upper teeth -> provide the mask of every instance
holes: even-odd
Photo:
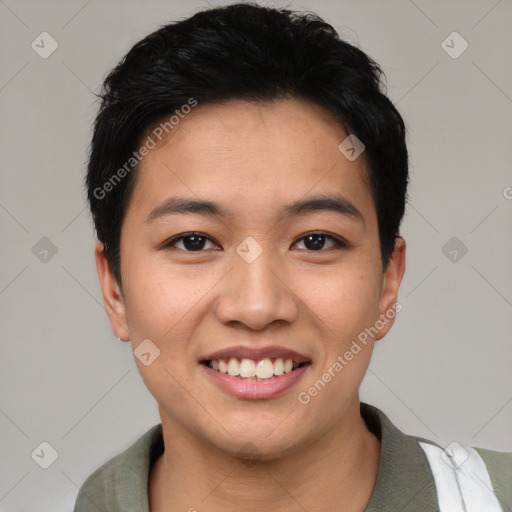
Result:
[[[234,356],[228,359],[218,359],[210,361],[210,367],[222,373],[226,373],[232,376],[238,376],[244,378],[258,377],[260,379],[267,379],[273,377],[274,375],[279,376],[284,373],[288,373],[300,365],[297,363],[293,363],[292,359],[277,358],[273,360],[269,358],[265,358],[257,361],[250,359],[244,358],[240,360]]]

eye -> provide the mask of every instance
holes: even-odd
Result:
[[[203,233],[195,232],[190,232],[175,237],[167,241],[163,244],[162,248],[176,248],[183,251],[190,252],[203,252],[205,245],[209,242],[218,247],[212,239]],[[303,240],[307,250],[314,252],[324,252],[327,239],[331,242],[329,249],[338,249],[347,248],[348,244],[338,238],[322,232],[309,233],[300,238],[294,245]],[[177,247],[179,243],[182,247]]]
[[[325,247],[325,242],[327,239],[331,241],[331,245],[330,249],[336,249],[347,248],[348,244],[341,240],[336,237],[327,234],[322,232],[316,232],[307,234],[300,238],[297,243],[303,240],[306,246],[306,248],[314,252],[326,252],[321,250]]]
[[[186,233],[173,238],[165,242],[162,247],[165,248],[176,247],[176,243],[182,243],[182,247],[177,247],[178,249],[183,250],[187,252],[202,252],[207,242],[213,242],[210,238],[202,233],[194,232],[189,232],[191,233]]]

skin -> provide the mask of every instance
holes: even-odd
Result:
[[[166,450],[151,469],[148,485],[151,512],[197,509],[211,512],[236,510],[313,511],[342,510],[365,511],[377,478],[380,444],[360,417],[358,389],[370,362],[374,342],[386,335],[395,320],[389,320],[379,332],[306,406],[298,402],[297,395],[314,384],[350,346],[359,334],[393,308],[405,269],[405,241],[399,236],[386,273],[382,271],[376,212],[368,184],[364,157],[349,161],[337,147],[348,135],[325,109],[295,98],[257,105],[238,100],[219,105],[198,105],[141,163],[137,183],[128,206],[121,233],[121,259],[122,291],[111,272],[101,242],[97,243],[95,255],[104,302],[115,336],[136,346],[148,338],[160,349],[160,354],[148,367],[135,358],[141,377],[158,403]],[[307,355],[313,362],[299,382],[280,396],[263,400],[241,400],[220,389],[197,362],[201,356],[235,345],[255,346],[281,345]],[[317,211],[277,221],[275,215],[280,206],[319,193],[342,195],[362,212],[364,223],[331,211]],[[236,212],[233,218],[221,219],[194,214],[174,214],[146,223],[147,214],[172,195],[213,200]],[[162,243],[192,230],[210,237],[198,253],[182,240],[164,249]],[[235,248],[249,235],[264,249],[260,256],[250,264],[240,257]],[[327,233],[347,241],[349,248],[337,248],[329,237],[318,250],[302,238],[311,231]],[[240,450],[252,453],[253,459],[240,458]]]

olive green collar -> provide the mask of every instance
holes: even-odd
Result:
[[[375,407],[361,402],[360,406],[361,414],[371,432],[375,434],[381,441],[381,450],[377,481],[365,512],[403,512],[413,510],[418,511],[439,512],[435,483],[426,457],[418,441],[425,439],[407,435],[394,426],[386,415]]]
[[[434,480],[426,456],[417,441],[425,439],[407,435],[394,426],[386,415],[375,407],[361,402],[360,406],[361,414],[370,431],[380,439],[381,443],[380,459],[376,484],[365,512],[405,512],[411,510],[439,512]],[[95,493],[94,497],[85,495],[79,499],[94,502],[100,499],[122,511],[149,512],[148,491],[148,479],[151,465],[164,451],[162,428],[161,423],[151,428],[126,450],[107,463],[92,476],[91,484],[98,482],[101,489],[101,496]]]

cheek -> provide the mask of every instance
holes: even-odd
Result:
[[[334,339],[343,344],[355,337],[378,317],[380,293],[380,286],[379,275],[370,267],[362,265],[345,265],[337,268],[332,267],[321,272],[309,273],[297,277],[296,289],[300,299],[308,306],[307,310],[318,320],[317,324],[327,338]]]
[[[148,390],[159,403],[171,409],[176,408],[176,404],[180,404],[178,408],[183,407],[188,403],[186,389],[192,389],[193,383],[189,381],[190,375],[184,369],[188,362],[187,358],[191,356],[188,346],[193,335],[194,325],[194,318],[193,314],[205,292],[205,287],[199,287],[198,282],[184,275],[177,276],[158,266],[140,266],[131,268],[130,280],[127,287],[127,317],[136,364],[139,372]],[[154,359],[147,365],[137,357],[137,347],[147,338],[156,346]]]
[[[379,284],[372,275],[365,274],[361,271],[348,273],[342,272],[320,282],[322,289],[317,288],[310,296],[309,309],[313,311],[316,327],[323,342],[323,349],[318,352],[318,365],[309,379],[300,390],[299,403],[321,413],[315,414],[315,429],[321,431],[341,419],[347,406],[357,393],[369,365],[373,349],[373,341],[365,334],[365,329],[372,325],[378,317],[379,293]]]
[[[150,257],[142,255],[138,258],[126,259],[126,295],[128,299],[126,305],[128,321],[132,337],[155,339],[167,344],[170,339],[174,339],[173,335],[188,322],[182,322],[204,295],[209,286],[204,277],[199,280],[200,272],[191,273],[187,270],[180,269],[180,272],[161,262],[152,262]],[[144,264],[137,263],[137,260],[147,262]]]

